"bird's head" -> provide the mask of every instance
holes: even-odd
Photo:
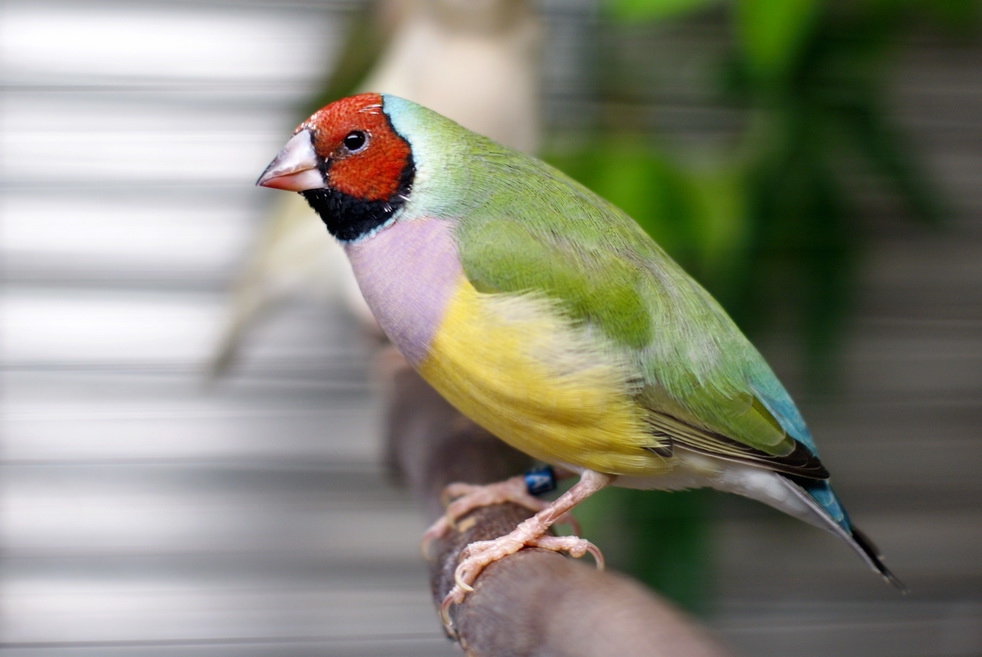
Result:
[[[415,168],[410,145],[404,137],[397,133],[384,110],[382,95],[371,93],[346,98],[330,104],[319,110],[297,128],[293,136],[259,178],[258,185],[301,193],[326,224],[329,232],[341,241],[353,241],[370,234],[388,223],[407,199],[413,183]]]

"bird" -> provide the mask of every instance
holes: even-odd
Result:
[[[881,577],[904,591],[904,584],[887,568],[874,544],[854,525],[834,492],[805,420],[769,365],[719,304],[624,212],[546,163],[470,131],[434,111],[397,96],[369,92],[332,102],[303,122],[258,179],[257,185],[300,193],[343,247],[362,293],[382,330],[423,378],[461,412],[510,445],[580,478],[556,500],[528,502],[537,512],[505,536],[468,545],[456,568],[454,586],[443,601],[443,610],[463,600],[484,567],[529,545],[564,551],[576,556],[600,552],[584,538],[549,536],[550,526],[567,519],[574,506],[607,486],[669,490],[708,487],[758,500],[840,537]],[[459,511],[499,496],[527,497],[508,481],[457,507]]]

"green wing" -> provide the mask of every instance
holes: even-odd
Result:
[[[660,452],[668,442],[729,459],[760,462],[776,470],[807,477],[827,477],[815,454],[799,415],[768,366],[715,300],[670,258],[624,213],[546,164],[505,150],[490,151],[485,143],[471,165],[486,169],[471,180],[509,181],[507,186],[491,183],[470,198],[482,199],[462,212],[456,232],[465,274],[480,292],[540,292],[555,300],[573,321],[596,328],[611,347],[627,353],[642,383],[635,399],[649,411],[649,421]],[[795,414],[790,425],[800,424],[804,433],[804,446],[790,435],[759,390],[788,404]]]

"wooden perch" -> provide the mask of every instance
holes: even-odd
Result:
[[[598,571],[588,558],[581,563],[555,552],[527,548],[487,567],[475,582],[475,591],[451,611],[461,646],[469,656],[632,657],[722,657],[727,654],[709,635],[664,600],[624,576]],[[388,414],[388,460],[423,503],[429,522],[444,512],[440,493],[447,484],[457,481],[480,484],[501,480],[525,470],[530,460],[459,414],[398,357],[386,352],[380,359],[390,383]],[[479,509],[466,516],[449,536],[432,546],[431,585],[437,607],[450,588],[460,552],[470,542],[504,535],[531,514],[528,510],[509,503]]]

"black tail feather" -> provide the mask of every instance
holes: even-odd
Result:
[[[815,484],[807,481],[800,483],[785,475],[781,478],[792,492],[815,513],[809,517],[796,516],[840,537],[877,573],[904,594],[910,592],[906,586],[883,562],[879,551],[871,540],[854,526],[844,514],[842,522],[835,520],[828,511],[803,485]],[[831,493],[831,489],[826,486],[827,492]],[[839,505],[838,509],[845,514]]]
[[[883,562],[880,552],[872,541],[863,533],[854,526],[850,529],[852,537],[858,546],[862,549],[871,565],[879,572],[884,579],[898,589],[901,593],[906,594],[910,592],[907,586],[897,577],[892,572]]]

